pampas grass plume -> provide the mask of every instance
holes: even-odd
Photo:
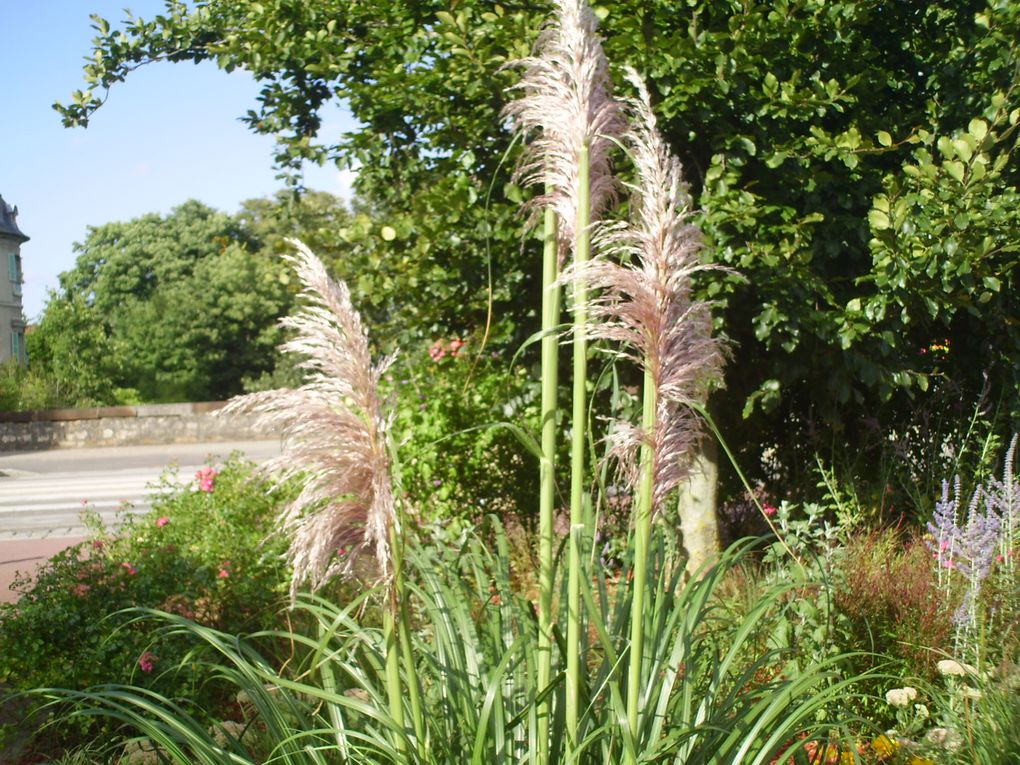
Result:
[[[702,245],[700,232],[690,221],[690,198],[679,159],[673,156],[659,133],[643,79],[629,68],[626,76],[638,91],[638,98],[630,100],[631,128],[624,138],[637,172],[630,223],[602,225],[595,233],[596,257],[586,263],[569,267],[562,276],[565,283],[582,280],[601,294],[588,305],[592,320],[588,330],[591,337],[617,341],[649,373],[657,394],[654,433],[623,424],[611,435],[610,454],[619,460],[633,485],[637,484],[636,456],[642,443],[652,445],[654,486],[653,509],[659,508],[669,493],[686,477],[692,453],[701,436],[701,419],[687,404],[705,401],[710,385],[721,378],[724,358],[721,342],[712,336],[710,305],[692,298],[690,281],[696,272],[713,267],[701,263],[698,255]]]
[[[623,124],[619,103],[611,97],[611,85],[607,61],[597,32],[597,19],[588,4],[579,0],[556,0],[551,24],[542,33],[536,45],[536,55],[517,62],[525,70],[521,79],[512,89],[524,94],[507,105],[504,112],[518,128],[535,135],[516,172],[516,178],[526,185],[544,186],[548,191],[530,202],[529,208],[536,214],[550,205],[558,213],[561,254],[570,248],[575,240],[580,195],[590,193],[590,208],[594,219],[613,197],[614,187],[609,154],[613,147],[613,137],[622,132]],[[588,144],[590,188],[582,189],[578,170],[580,150]]]
[[[391,421],[378,396],[378,384],[392,357],[373,365],[367,335],[345,284],[331,279],[321,261],[304,245],[295,241],[296,255],[286,257],[302,283],[303,306],[280,323],[293,331],[293,338],[281,346],[281,351],[302,355],[301,367],[310,371],[306,383],[296,389],[280,389],[235,397],[224,411],[255,414],[261,428],[279,434],[283,442],[282,454],[261,467],[279,484],[296,478],[302,486],[299,496],[281,510],[282,530],[292,538],[287,557],[293,568],[291,599],[306,580],[314,591],[337,575],[349,575],[364,568],[366,553],[374,555],[376,577],[385,582],[392,576],[390,530],[396,520],[387,439]]]

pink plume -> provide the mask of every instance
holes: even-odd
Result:
[[[701,236],[691,221],[690,200],[679,160],[671,154],[658,131],[645,85],[632,69],[627,74],[640,96],[629,103],[633,122],[625,138],[637,172],[631,223],[602,226],[594,237],[598,255],[586,264],[568,267],[561,280],[568,283],[580,279],[601,294],[590,303],[590,336],[622,343],[632,357],[648,371],[658,394],[654,434],[626,424],[614,429],[609,448],[636,485],[636,454],[642,442],[653,445],[655,486],[652,507],[656,508],[687,474],[692,453],[701,437],[701,422],[689,404],[704,401],[712,383],[721,380],[724,358],[720,341],[712,337],[710,305],[692,298],[691,277],[709,267],[700,262]]]
[[[593,220],[613,196],[614,187],[609,158],[614,136],[618,135],[623,125],[619,104],[610,96],[611,85],[606,58],[597,31],[597,20],[590,6],[580,0],[556,0],[553,20],[540,37],[536,47],[537,55],[518,62],[526,71],[514,89],[523,91],[523,96],[506,107],[505,112],[519,128],[536,134],[515,176],[527,185],[548,186],[552,191],[531,201],[531,208],[536,212],[552,204],[560,220],[559,232],[562,253],[574,242],[579,194],[589,193]],[[580,189],[578,170],[580,151],[586,144],[589,152],[589,190]]]
[[[301,366],[311,372],[307,382],[299,388],[260,392],[234,398],[224,411],[254,413],[263,429],[280,434],[284,444],[281,455],[262,466],[279,484],[294,478],[302,484],[300,495],[281,512],[282,531],[292,536],[288,558],[293,567],[291,595],[293,600],[301,583],[307,579],[314,591],[336,575],[350,575],[363,560],[365,551],[374,553],[379,579],[386,580],[391,575],[389,533],[396,520],[387,442],[392,417],[385,413],[377,392],[379,380],[392,361],[391,357],[373,365],[366,333],[346,285],[330,279],[322,262],[300,242],[293,242],[298,254],[284,257],[292,264],[303,286],[304,306],[280,323],[294,331],[294,338],[280,347],[285,352],[303,355]]]

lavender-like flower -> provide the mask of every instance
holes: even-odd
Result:
[[[954,493],[950,497],[948,481],[943,479],[941,499],[936,502],[932,521],[926,525],[933,539],[928,542],[938,566],[940,585],[945,585],[948,580],[948,575],[944,576],[943,572],[952,568],[954,564],[954,556],[959,544],[960,529],[957,522],[961,493],[961,478],[957,476],[954,482]]]
[[[1013,463],[1017,442],[1015,435],[1006,453],[1003,480],[991,479],[986,487],[978,485],[965,512],[961,518],[961,481],[958,475],[954,482],[954,490],[951,497],[948,482],[944,480],[941,499],[936,503],[933,518],[927,527],[933,539],[928,542],[939,569],[940,584],[948,591],[954,571],[966,578],[967,586],[962,602],[953,617],[958,637],[974,628],[977,620],[977,605],[982,586],[997,562],[1003,563],[1010,577],[1014,571],[1014,548],[1016,544],[1017,517],[1020,512],[1020,486],[1014,478]]]
[[[1013,467],[1019,435],[1014,434],[1004,458],[1003,476],[1002,480],[991,478],[987,491],[988,501],[993,504],[1002,522],[1002,526],[999,538],[999,557],[1006,568],[1011,579],[1015,576],[1017,563],[1016,559],[1020,548],[1020,482],[1016,479]]]

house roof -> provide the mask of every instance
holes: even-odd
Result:
[[[18,227],[17,222],[17,216],[18,212],[16,207],[12,207],[6,203],[0,194],[0,237],[14,238],[21,242],[29,241],[29,237],[24,234]]]

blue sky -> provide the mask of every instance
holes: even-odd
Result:
[[[93,35],[89,15],[96,12],[116,25],[126,7],[141,18],[150,18],[163,9],[162,0],[0,0],[0,17],[5,28],[0,47],[0,196],[19,208],[19,227],[32,239],[23,246],[25,314],[31,321],[41,313],[48,290],[58,287],[58,274],[74,265],[73,242],[85,239],[88,226],[129,219],[148,212],[164,212],[192,197],[227,212],[235,212],[242,200],[270,195],[282,186],[272,166],[272,138],[252,135],[238,118],[254,105],[258,86],[246,72],[224,73],[213,62],[200,65],[159,63],[143,67],[112,89],[108,102],[96,113],[87,129],[65,129],[50,105],[56,100],[67,102],[72,91],[83,87],[81,68]],[[350,177],[333,168],[308,167],[305,185],[347,197]],[[323,132],[338,135],[354,126],[349,116],[339,108],[325,116]]]

